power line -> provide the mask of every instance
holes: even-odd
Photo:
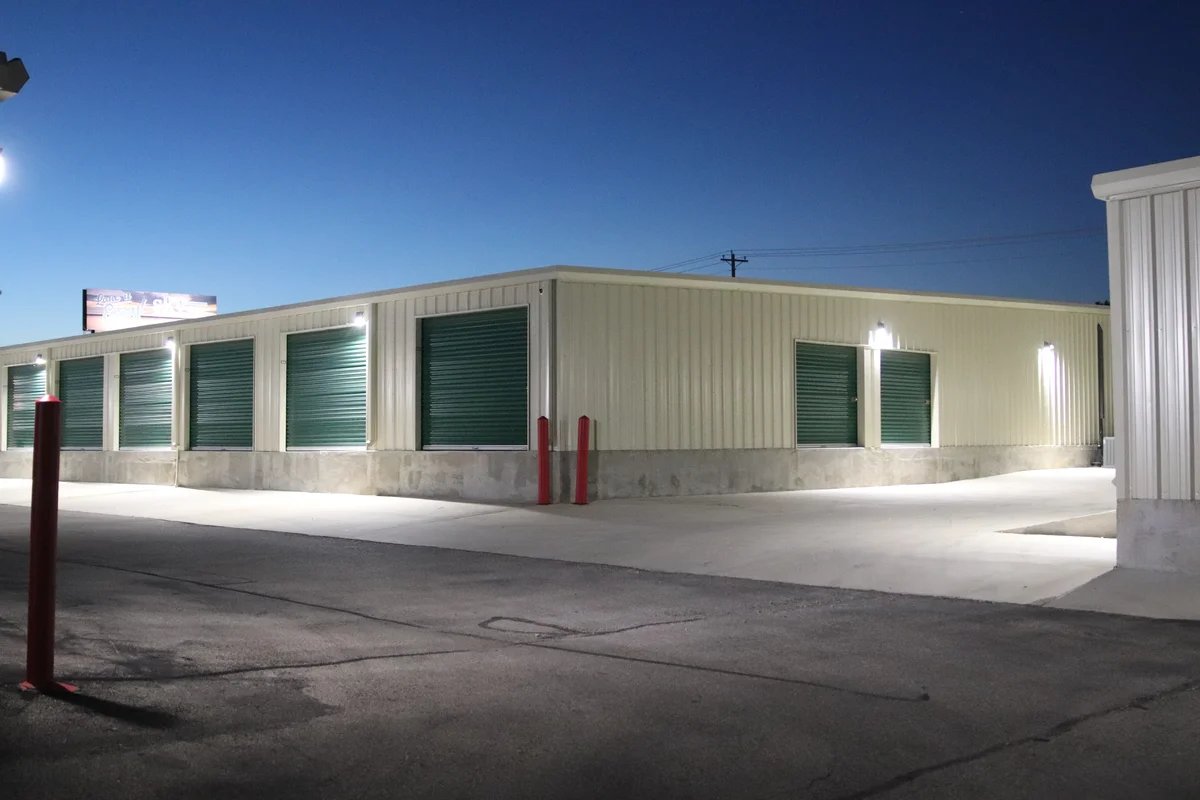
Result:
[[[737,257],[735,252],[731,250],[728,257],[723,257],[719,260],[730,265],[731,278],[736,278],[737,270],[737,265],[748,263],[748,258],[744,257],[741,258]]]
[[[834,258],[859,255],[882,255],[1021,245],[1034,245],[1092,237],[1103,234],[1107,228],[1103,226],[1057,229],[1028,233],[913,242],[901,242],[864,245],[796,247],[788,248],[741,248],[742,256],[758,258]],[[725,254],[716,252],[657,267],[651,271],[664,272],[677,270],[682,273],[694,272]],[[752,269],[802,269],[797,267],[753,267]]]
[[[963,239],[865,245],[779,248],[741,248],[747,255],[767,258],[883,254],[1012,245],[1033,244],[1070,239],[1084,238],[1101,234],[1106,230],[1103,226],[1096,227],[1054,230],[1033,233],[986,237],[973,237]]]
[[[940,265],[956,265],[978,263],[988,263],[1061,257],[1079,255],[1073,252],[1057,252],[1030,255],[1008,256],[970,259],[945,260],[925,262],[913,262],[878,264],[843,265],[823,266],[759,266],[747,268],[753,270],[802,271],[827,271],[873,269],[916,267]]]
[[[715,259],[723,254],[723,250],[717,252],[681,261],[655,268],[650,271],[666,271],[683,266],[687,266],[702,261]]]

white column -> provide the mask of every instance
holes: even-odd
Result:
[[[881,434],[881,402],[880,387],[881,363],[880,352],[877,348],[866,347],[860,349],[858,399],[858,420],[860,444],[864,447],[878,449],[882,447]]]

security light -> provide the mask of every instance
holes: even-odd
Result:
[[[894,345],[891,335],[884,322],[880,321],[874,329],[869,332],[868,343],[869,347],[875,349],[891,349]]]
[[[35,356],[33,364],[41,366],[46,364],[46,360],[43,355],[39,353]]]
[[[356,312],[353,318],[353,325],[360,327],[365,327],[367,323],[366,324],[365,313],[361,312]]]
[[[8,59],[5,53],[0,52],[0,102],[8,99],[17,94],[29,79],[29,75],[20,58]]]
[[[170,336],[166,338],[165,347],[170,350],[175,350],[175,341],[174,337]]]
[[[1042,349],[1045,351],[1050,352],[1054,350],[1055,348],[1053,344],[1049,342],[1044,342]]]

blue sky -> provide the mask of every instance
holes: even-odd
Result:
[[[1200,8],[1185,2],[706,2],[326,2],[249,0],[197,2],[40,2],[6,4],[0,15],[0,49],[23,58],[32,77],[22,94],[0,106],[0,138],[10,175],[0,194],[0,344],[75,334],[80,326],[80,289],[92,286],[215,294],[226,312],[556,263],[648,269],[720,250],[859,245],[997,236],[1103,226],[1103,207],[1088,191],[1091,174],[1200,153],[1200,67],[1193,54],[1200,28]],[[751,259],[744,276],[1092,302],[1108,295],[1104,236],[1084,235],[1013,246],[799,259]]]

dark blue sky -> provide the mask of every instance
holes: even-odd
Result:
[[[730,2],[318,2],[253,0],[200,2],[6,2],[0,14],[0,49],[23,58],[33,78],[20,96],[0,106],[0,143],[9,162],[9,180],[0,192],[0,344],[76,333],[81,289],[88,286],[216,294],[227,311],[557,263],[647,269],[721,250],[856,245],[997,236],[1103,226],[1103,207],[1088,191],[1092,173],[1200,154],[1200,3],[1194,2]],[[817,282],[1090,301],[1107,297],[1105,241],[1099,234],[1012,246],[799,259],[753,258],[743,275]]]

